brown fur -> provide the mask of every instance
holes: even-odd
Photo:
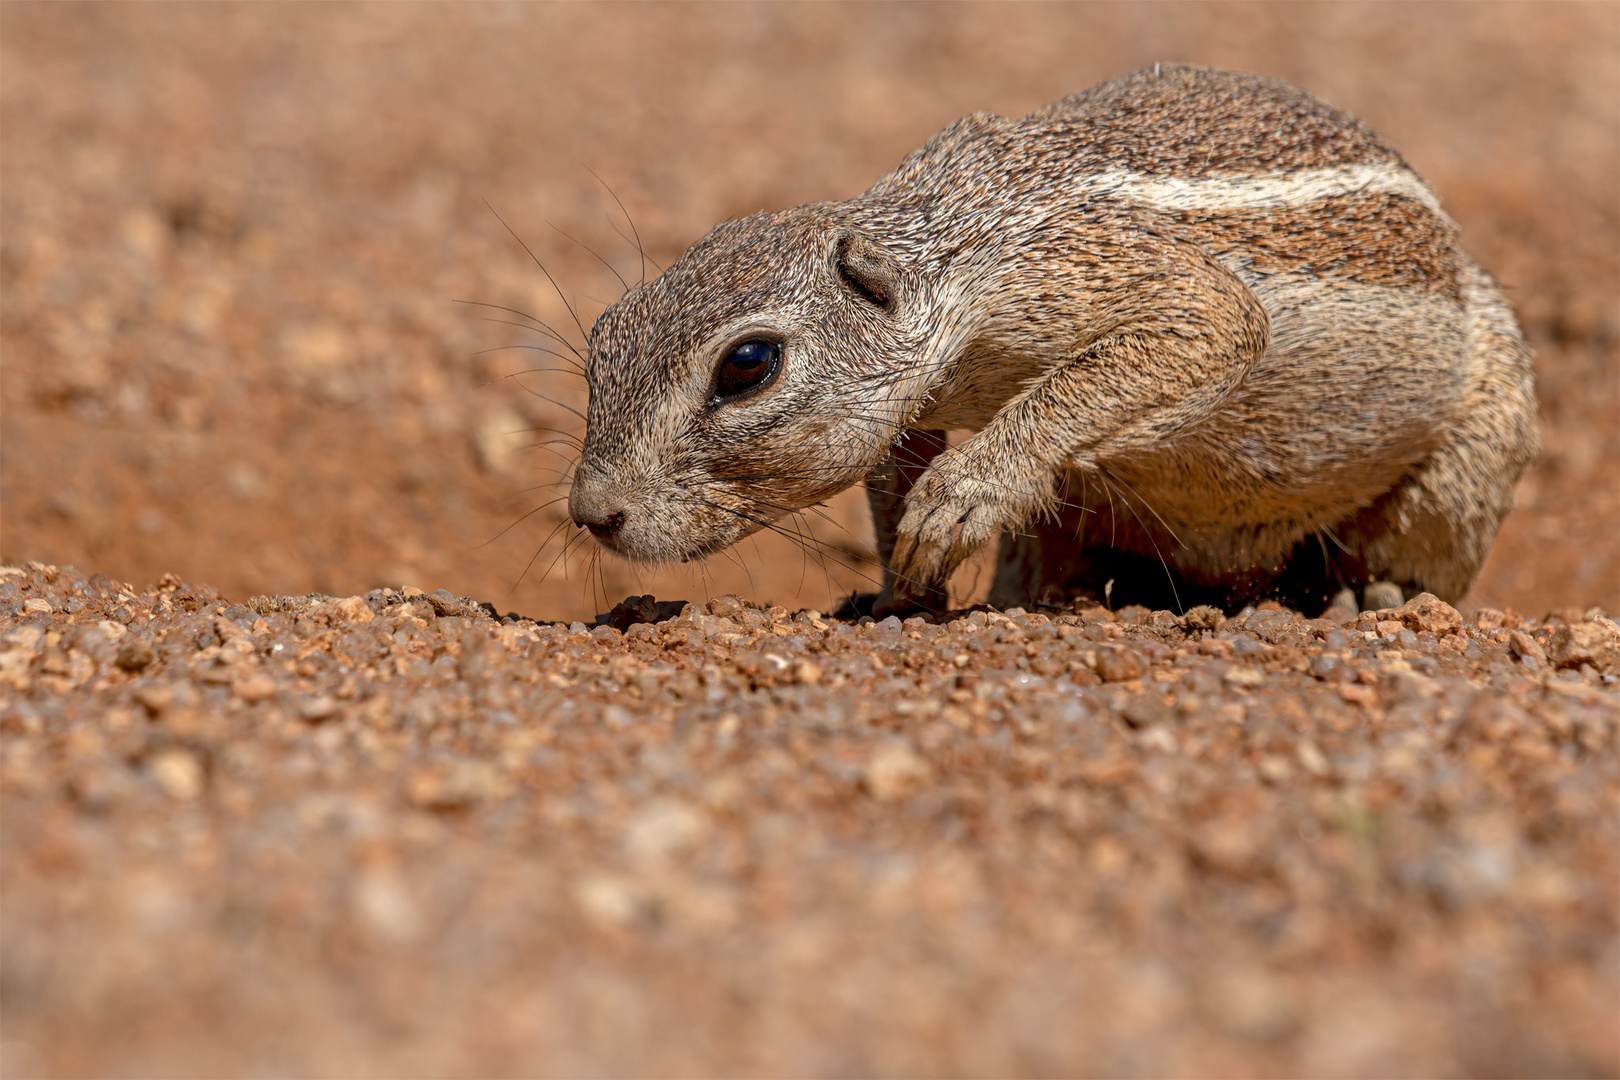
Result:
[[[658,562],[707,554],[867,476],[887,566],[885,606],[938,605],[949,572],[990,538],[1007,533],[992,596],[1000,603],[1050,601],[1111,586],[1114,599],[1235,605],[1266,595],[1320,607],[1335,590],[1386,579],[1455,599],[1472,582],[1537,439],[1527,351],[1499,291],[1456,245],[1456,228],[1396,152],[1354,118],[1274,79],[1168,66],[1123,77],[1012,121],[980,113],[957,121],[857,199],[753,216],[719,226],[653,282],[631,291],[600,318],[591,335],[589,421],[570,507],[612,550]],[[759,394],[717,404],[709,400],[715,366],[736,343],[762,334],[784,343],[781,374]],[[942,453],[940,438],[903,435],[953,428],[974,434]]]

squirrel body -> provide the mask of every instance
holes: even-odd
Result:
[[[966,556],[1001,535],[992,603],[1059,603],[1080,592],[1154,606],[1239,605],[1269,596],[1318,611],[1339,591],[1383,580],[1455,600],[1471,585],[1538,439],[1529,353],[1498,287],[1466,255],[1432,191],[1388,144],[1353,117],[1275,79],[1208,69],[1158,66],[1080,92],[1015,121],[978,113],[952,124],[858,198],[756,215],[717,226],[653,281],[627,292],[592,327],[587,372],[592,399],[569,507],[608,549],[650,563],[704,556],[858,481],[867,483],[886,575],[879,611],[944,606],[944,581]],[[944,430],[972,433],[947,448]]]

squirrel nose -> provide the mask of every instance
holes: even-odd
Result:
[[[610,538],[618,529],[624,520],[624,514],[620,512],[614,512],[597,519],[578,513],[573,514],[573,519],[576,525],[584,525],[598,539],[604,540]]]
[[[606,540],[613,537],[625,520],[622,499],[616,495],[591,472],[577,476],[570,492],[569,503],[570,515],[576,526],[586,526],[597,539]]]

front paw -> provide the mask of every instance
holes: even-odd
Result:
[[[1028,518],[1050,491],[1033,480],[1014,480],[977,465],[973,453],[949,452],[934,461],[907,496],[906,510],[897,531],[892,559],[893,591],[897,600],[923,601],[942,595],[945,583],[959,564],[1008,527],[1016,527]]]

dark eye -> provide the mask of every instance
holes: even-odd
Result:
[[[721,401],[736,397],[761,386],[770,380],[780,367],[781,346],[776,342],[754,340],[742,342],[718,365],[714,400]]]

